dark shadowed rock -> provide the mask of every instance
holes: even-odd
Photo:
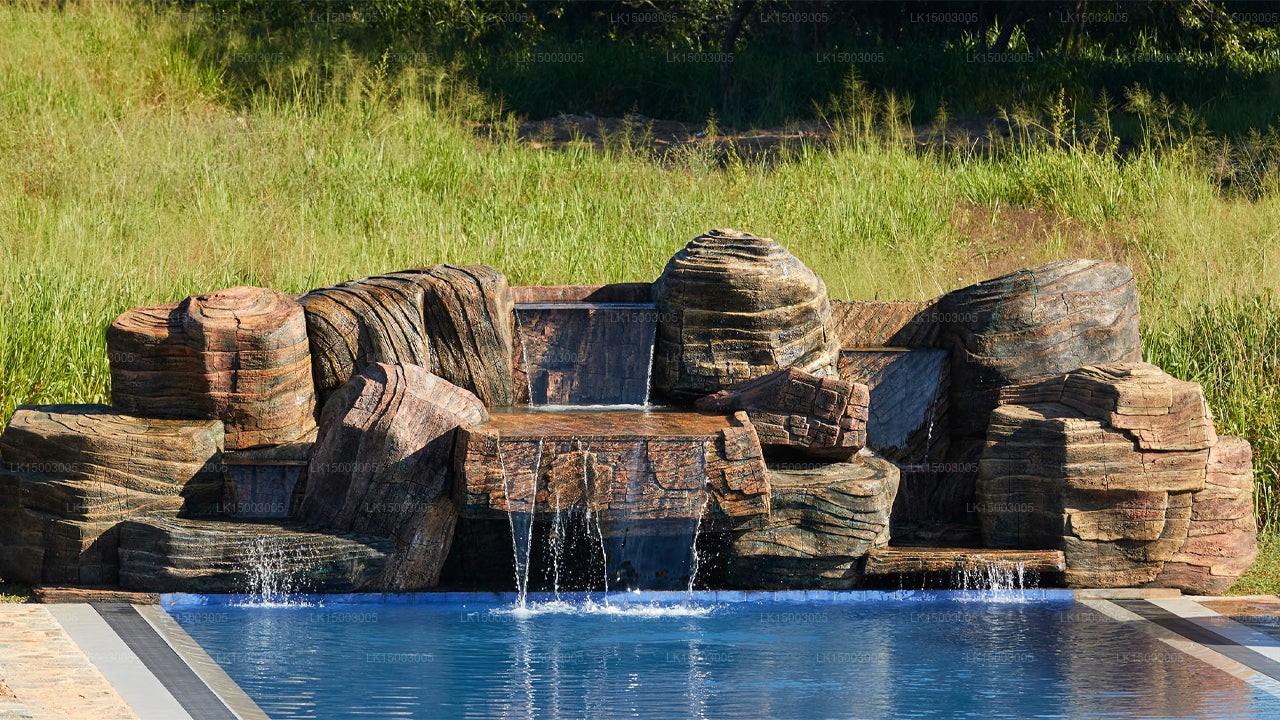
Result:
[[[748,519],[728,549],[725,569],[727,579],[736,586],[754,588],[816,588],[839,589],[852,587],[858,582],[858,562],[869,550],[886,546],[890,540],[889,515],[898,487],[898,467],[864,450],[846,462],[824,464],[808,469],[768,470],[772,499],[770,515]]]
[[[745,411],[763,446],[794,448],[818,456],[847,459],[863,447],[867,440],[868,390],[865,385],[835,378],[818,377],[791,367],[699,399],[695,405],[700,411],[726,413]]]
[[[119,530],[120,585],[127,590],[158,592],[238,593],[261,593],[352,592],[363,588],[380,573],[393,547],[385,538],[314,532],[294,523],[241,523],[177,519],[124,521]]]
[[[844,350],[883,348],[931,349],[936,347],[941,317],[937,310],[937,301],[876,301],[854,300],[849,301],[831,300],[832,324],[841,346]]]
[[[514,305],[510,289],[504,275],[489,267],[476,265],[464,266],[439,265],[419,270],[424,274],[419,281],[424,287],[424,325],[431,348],[431,371],[452,383],[475,394],[488,408],[515,404],[511,363],[514,333]]]
[[[112,379],[112,405],[117,411],[141,417],[208,419],[222,420],[226,431],[225,444],[229,450],[294,441],[315,429],[315,401],[306,328],[302,307],[279,291],[252,287],[237,287],[188,298],[179,303],[129,310],[117,318],[106,331]]]
[[[332,395],[322,413],[319,434],[308,469],[308,478],[301,514],[310,527],[390,537],[397,551],[371,587],[389,590],[408,590],[434,586],[451,542],[459,507],[452,494],[454,433],[457,426],[481,423],[488,419],[484,406],[474,395],[417,366],[374,363]]]
[[[835,377],[839,340],[832,329],[830,306],[823,281],[783,247],[772,240],[732,230],[714,230],[693,240],[670,260],[653,289],[659,322],[654,361],[653,387],[673,400],[686,402],[792,366],[818,376]]]
[[[0,473],[0,496],[5,502],[9,538],[0,547],[0,572],[5,578],[30,584],[53,583],[96,585],[115,583],[118,574],[116,524],[133,517],[172,517],[178,515],[209,515],[217,512],[222,490],[222,475],[218,465],[224,436],[221,421],[152,420],[117,414],[109,407],[96,405],[19,406],[0,438],[4,466]]]

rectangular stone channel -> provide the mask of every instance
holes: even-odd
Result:
[[[604,412],[496,412],[482,425],[459,429],[455,455],[466,517],[505,518],[508,512],[533,512],[541,521],[558,509],[587,508],[607,519],[643,519],[662,520],[699,517],[705,512],[732,517],[767,512],[769,491],[758,441],[746,418],[685,412],[608,411]]]

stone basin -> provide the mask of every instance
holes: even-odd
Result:
[[[769,491],[759,440],[745,415],[711,415],[685,411],[653,410],[589,410],[543,412],[520,409],[493,413],[487,423],[459,429],[455,455],[466,518],[505,518],[508,512],[532,512],[539,521],[558,511],[581,507],[608,519],[662,520],[708,516],[737,517],[765,513],[769,505]]]

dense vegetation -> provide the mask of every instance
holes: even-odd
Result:
[[[491,263],[518,284],[651,280],[682,243],[710,227],[737,227],[776,237],[824,277],[834,297],[924,299],[998,273],[1061,257],[1092,256],[1127,262],[1140,277],[1146,356],[1176,375],[1204,383],[1222,432],[1243,435],[1255,445],[1260,518],[1280,525],[1280,148],[1276,24],[1231,20],[1251,3],[755,3],[741,26],[726,104],[717,64],[666,62],[664,53],[716,51],[736,4],[712,0],[678,5],[614,3],[260,3],[244,1],[174,5],[115,3],[0,5],[0,423],[21,403],[104,402],[110,391],[103,329],[121,310],[239,283],[297,291],[382,271],[443,261]],[[710,136],[728,128],[806,120],[826,123],[825,139],[754,162],[698,142],[654,154],[643,117],[599,148],[571,143],[562,151],[538,150],[516,136],[513,113],[533,118],[586,110],[688,121]],[[914,142],[913,124],[948,131],[938,115],[983,117],[1004,130],[985,143]],[[1080,9],[1147,19],[1065,31],[1049,13]],[[770,22],[764,12],[828,11],[827,29]],[[803,59],[804,53],[873,51],[893,61],[832,64]],[[973,24],[909,23],[915,12],[982,12]],[[965,52],[997,52],[1030,52],[1032,63],[968,63]],[[679,14],[669,23],[608,22],[608,13],[655,11]],[[561,52],[600,53],[572,66],[519,59]],[[1144,63],[1142,53],[1173,53],[1178,62]]]

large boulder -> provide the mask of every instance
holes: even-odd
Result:
[[[320,431],[308,469],[308,481],[300,513],[310,527],[390,537],[396,549],[381,575],[370,584],[373,589],[410,590],[435,586],[451,542],[459,507],[452,491],[454,434],[459,426],[482,423],[489,418],[484,406],[474,395],[417,366],[374,363],[344,385],[327,400],[321,417]]]
[[[1200,385],[1171,378],[1157,367],[1144,363],[1120,363],[1083,368],[1056,378],[1005,388],[999,399],[1003,404],[992,413],[976,491],[984,541],[988,546],[1064,550],[1067,583],[1076,586],[1133,586],[1153,582],[1186,545],[1198,495],[1202,515],[1216,513],[1206,492],[1211,450],[1219,444]],[[1200,558],[1195,562],[1204,567],[1215,566],[1224,576],[1238,569]],[[1237,452],[1224,448],[1218,465],[1226,469]],[[1240,474],[1237,468],[1219,471],[1220,482],[1231,484],[1223,475]],[[1243,523],[1239,507],[1225,512]],[[1224,536],[1223,541],[1237,548],[1240,544]]]
[[[224,430],[221,421],[152,420],[117,414],[102,405],[19,406],[0,438],[0,454],[5,460],[0,472],[0,496],[6,521],[0,529],[0,576],[29,584],[115,584],[118,574],[117,546],[119,521],[140,517],[209,516],[216,513],[222,497],[222,475],[219,465]]]
[[[312,346],[313,368],[317,391],[323,400],[372,363],[419,365],[478,396],[488,407],[512,405],[516,399],[512,383],[513,301],[505,276],[489,267],[438,265],[361,279],[309,292],[301,298]]]
[[[954,426],[963,436],[982,437],[991,411],[997,406],[1000,389],[1008,385],[1053,377],[1087,366],[1140,359],[1138,288],[1131,271],[1121,264],[1094,260],[1063,260],[1015,272],[948,293],[937,302],[937,314],[942,321],[939,343],[952,352],[951,415]]]
[[[127,310],[112,323],[106,334],[112,382],[112,405],[118,412],[143,417],[178,419],[215,419],[224,421],[226,447],[231,450],[295,441],[315,429],[315,402],[306,326],[302,307],[280,291],[251,287],[236,287],[192,297],[178,303]]]
[[[897,466],[865,450],[846,462],[798,465],[785,469],[770,469],[767,473],[772,495],[771,513],[748,520],[726,550],[725,571],[727,580],[736,586],[752,588],[809,588],[846,589],[857,585],[859,578],[858,562],[870,549],[886,547],[890,539],[889,516],[898,487],[899,475]]]
[[[652,290],[659,320],[654,359],[653,387],[672,400],[686,402],[792,366],[822,377],[835,377],[840,342],[831,324],[831,309],[823,280],[775,241],[732,230],[713,230],[697,238],[672,257]]]
[[[745,411],[763,446],[790,448],[818,456],[848,459],[866,444],[869,393],[866,385],[836,378],[818,377],[791,367],[699,399],[695,404],[700,411],[727,413]]]
[[[1094,260],[1064,260],[1022,270],[951,292],[937,300],[931,315],[939,321],[938,346],[951,352],[950,405],[951,438],[949,452],[935,494],[939,500],[937,519],[949,522],[976,522],[973,508],[977,466],[973,460],[980,452],[992,410],[996,407],[1000,390],[1005,386],[1053,377],[1086,366],[1141,359],[1138,289],[1131,271],[1122,265]]]
[[[1154,584],[1166,587],[1176,587],[1187,593],[1205,595],[1221,595],[1246,573],[1258,556],[1253,498],[1252,450],[1247,440],[1240,437],[1220,437],[1210,450],[1204,490],[1191,494],[1191,514],[1187,540],[1162,570]]]

